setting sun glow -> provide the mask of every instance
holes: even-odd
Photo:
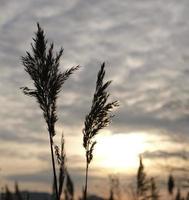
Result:
[[[119,133],[121,134],[116,134],[112,135],[104,136],[101,135],[98,140],[98,142],[96,150],[97,157],[97,161],[101,167],[112,170],[116,172],[126,171],[124,170],[130,171],[138,166],[138,160],[139,154],[143,153],[146,150],[150,148],[150,144],[147,141],[147,134],[143,133],[131,133],[127,134]]]

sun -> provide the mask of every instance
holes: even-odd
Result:
[[[128,170],[130,171],[137,168],[138,167],[139,159],[139,155],[149,148],[149,143],[147,143],[147,139],[148,135],[145,133],[130,133],[126,134],[120,133],[119,134],[107,135],[101,135],[98,139],[98,143],[96,147],[95,153],[96,159],[96,164],[108,170],[108,169],[115,172],[119,172]]]

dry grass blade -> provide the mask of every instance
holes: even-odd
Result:
[[[140,162],[137,174],[137,194],[138,198],[144,199],[146,199],[144,200],[149,199],[149,195],[148,194],[150,187],[150,182],[145,172],[142,158],[142,155],[140,155],[139,160],[140,158]]]
[[[86,116],[85,121],[85,126],[83,130],[83,145],[87,152],[87,161],[89,164],[92,159],[92,154],[94,147],[96,143],[93,139],[98,132],[100,130],[109,125],[110,121],[113,116],[111,112],[113,108],[118,106],[118,102],[116,101],[115,101],[108,103],[107,102],[109,95],[110,94],[106,91],[111,82],[112,81],[108,81],[105,83],[103,83],[104,75],[105,77],[105,73],[104,66],[105,68],[105,63],[103,63],[97,77],[96,88],[92,103],[91,109],[88,115]]]
[[[154,178],[152,178],[150,179],[151,187],[151,195],[150,196],[151,200],[158,200],[160,197],[159,192],[157,188],[156,183]]]
[[[59,191],[58,189],[59,194],[59,198],[60,198],[62,193],[64,182],[65,177],[66,173],[66,166],[65,164],[66,156],[64,148],[64,144],[65,144],[63,135],[62,133],[61,146],[60,159],[59,166],[60,164],[59,171]]]
[[[93,99],[91,109],[89,113],[86,117],[85,120],[85,125],[83,131],[83,145],[86,151],[86,179],[85,184],[84,199],[86,199],[87,191],[87,184],[88,170],[88,166],[90,163],[93,157],[93,150],[96,143],[94,140],[95,135],[97,135],[99,131],[100,130],[109,125],[110,121],[113,116],[111,112],[113,108],[117,107],[118,106],[118,102],[116,101],[112,101],[114,102],[107,103],[109,95],[107,91],[108,86],[110,85],[111,81],[108,81],[104,83],[103,81],[105,74],[105,63],[103,63],[97,77],[96,88]]]
[[[66,177],[66,188],[64,192],[65,192],[65,198],[63,199],[68,200],[73,200],[74,198],[74,185],[68,172],[67,170]]]
[[[43,114],[47,124],[49,133],[53,136],[55,135],[55,131],[54,127],[57,120],[56,109],[56,103],[58,95],[64,83],[69,77],[73,72],[79,68],[79,66],[73,67],[69,69],[62,73],[59,68],[59,62],[63,52],[63,48],[57,53],[53,53],[53,44],[50,45],[49,49],[47,49],[47,41],[45,38],[44,32],[38,24],[38,30],[36,36],[34,40],[34,44],[32,44],[32,55],[28,51],[26,56],[21,58],[24,66],[25,66],[25,70],[30,76],[34,83],[34,89],[30,89],[27,87],[22,88],[24,93],[25,94],[36,98],[43,112]]]
[[[15,195],[17,200],[23,200],[22,194],[21,193],[19,189],[18,183],[16,181],[15,186]]]
[[[34,43],[31,44],[32,48],[32,53],[26,52],[26,56],[22,57],[22,62],[25,68],[25,71],[29,74],[31,79],[33,80],[34,87],[35,88],[31,89],[27,87],[22,87],[24,94],[35,97],[39,105],[43,112],[43,115],[47,125],[49,136],[50,145],[54,178],[55,185],[56,195],[57,200],[59,199],[58,191],[56,174],[53,147],[53,138],[55,135],[55,124],[57,120],[56,108],[56,104],[59,92],[60,92],[64,83],[69,77],[73,72],[79,68],[79,66],[73,67],[69,69],[64,72],[61,72],[59,66],[60,59],[63,53],[62,47],[58,53],[54,53],[53,42],[48,49],[47,44],[47,40],[45,39],[45,35],[39,24],[37,24],[38,29],[36,33],[34,40],[33,38]]]

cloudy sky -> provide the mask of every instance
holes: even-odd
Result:
[[[0,0],[0,130],[0,181],[1,187],[5,184],[13,185],[15,179],[19,182],[22,189],[51,191],[51,166],[46,127],[42,117],[42,113],[34,99],[24,96],[19,87],[31,85],[31,81],[25,72],[21,62],[21,56],[25,56],[25,51],[29,51],[34,33],[37,29],[36,22],[40,23],[44,30],[49,41],[54,43],[57,50],[62,46],[65,50],[61,62],[62,70],[79,64],[81,68],[66,82],[58,102],[58,109],[59,121],[57,125],[57,133],[56,140],[59,144],[60,134],[64,132],[66,143],[67,165],[76,185],[77,191],[81,190],[84,180],[84,151],[82,147],[82,131],[84,118],[90,107],[96,79],[96,75],[102,62],[106,61],[106,80],[113,80],[110,90],[112,99],[120,100],[120,107],[115,113],[115,117],[111,126],[100,133],[99,142],[96,148],[96,157],[91,165],[90,190],[94,192],[100,191],[99,180],[108,183],[108,175],[112,173],[119,173],[127,175],[129,181],[129,175],[137,171],[137,155],[142,152],[150,173],[151,166],[163,167],[170,163],[174,165],[176,161],[184,162],[180,155],[188,156],[189,104],[189,66],[189,23],[188,0],[141,0],[110,0],[106,1],[80,0],[64,1],[58,0],[54,1],[46,0],[9,0]],[[165,170],[165,176],[170,172]],[[110,163],[118,163],[116,166]]]

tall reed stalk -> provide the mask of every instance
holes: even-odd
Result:
[[[22,57],[22,62],[25,68],[25,70],[33,81],[34,89],[31,89],[27,87],[22,88],[25,95],[27,95],[36,98],[37,101],[43,113],[43,116],[47,125],[50,147],[52,164],[54,179],[56,199],[59,200],[58,182],[57,181],[55,162],[53,147],[54,143],[52,138],[56,135],[55,130],[55,125],[57,121],[56,107],[58,95],[60,92],[64,83],[74,71],[78,69],[78,67],[73,67],[63,72],[60,71],[59,64],[60,59],[63,53],[62,47],[58,53],[54,53],[53,47],[53,43],[50,44],[48,48],[47,44],[48,42],[45,38],[44,32],[38,23],[37,26],[38,29],[33,40],[33,44],[31,44],[32,49],[32,53],[26,52],[26,56]]]
[[[91,110],[90,111],[88,115],[86,115],[83,132],[83,147],[85,148],[86,164],[85,184],[84,189],[84,200],[88,199],[87,198],[88,177],[88,174],[89,166],[93,157],[93,152],[95,144],[96,146],[96,140],[95,142],[94,138],[98,133],[100,130],[109,125],[110,121],[113,116],[111,112],[113,108],[118,106],[118,102],[116,101],[112,101],[114,102],[107,103],[109,97],[109,93],[107,91],[108,86],[111,84],[111,80],[104,83],[105,69],[105,63],[101,64],[101,68],[98,73],[96,84],[96,88],[92,102]]]

